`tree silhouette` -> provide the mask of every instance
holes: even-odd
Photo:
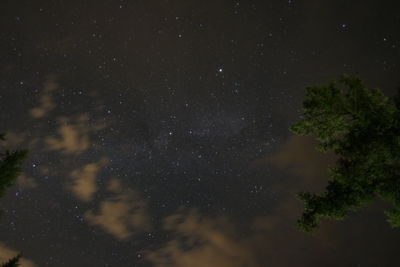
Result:
[[[18,255],[14,257],[7,262],[1,265],[1,267],[17,267],[21,264],[18,263],[20,258],[20,254],[18,254]]]
[[[23,161],[27,154],[27,151],[25,150],[11,152],[7,150],[3,153],[0,153],[0,198],[5,194],[6,189],[13,185],[21,171],[21,165]],[[1,267],[10,267],[19,266],[18,262],[21,255],[17,255],[6,263],[2,264]],[[4,134],[0,134],[0,141],[4,141]]]
[[[298,221],[298,225],[303,231],[311,232],[318,227],[320,218],[342,219],[351,212],[358,209],[375,198],[380,198],[391,202],[395,208],[386,212],[389,223],[394,227],[400,226],[400,103],[399,98],[389,99],[378,89],[367,89],[359,78],[343,75],[339,81],[333,81],[326,85],[306,87],[306,96],[303,106],[303,118],[289,129],[297,135],[314,135],[320,142],[317,149],[324,152],[331,151],[338,156],[335,166],[329,168],[330,179],[324,193],[318,194],[303,192],[298,195],[305,205],[302,217]]]
[[[7,188],[14,184],[17,177],[21,171],[21,166],[23,159],[27,156],[27,151],[25,150],[11,152],[7,150],[5,153],[0,153],[1,158],[0,161],[0,197],[3,196]],[[0,134],[0,140],[4,142],[4,134]]]

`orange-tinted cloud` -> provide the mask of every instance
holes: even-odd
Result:
[[[206,218],[195,211],[191,211],[187,213],[178,213],[170,216],[165,219],[164,224],[165,229],[172,232],[175,237],[158,250],[146,252],[146,259],[157,267],[184,267],[188,266],[195,267],[225,267],[260,266],[256,261],[252,251],[244,240],[235,235],[231,225],[223,219],[214,219]]]
[[[18,252],[8,247],[3,243],[0,242],[0,264],[5,262],[14,257],[18,254]],[[20,267],[37,267],[37,265],[30,260],[27,259],[22,257],[19,262],[20,263]]]
[[[90,130],[88,126],[88,116],[82,115],[75,121],[71,122],[66,118],[59,118],[60,127],[58,128],[59,138],[55,138],[51,136],[46,138],[45,141],[48,146],[50,150],[61,151],[69,154],[76,153],[80,153],[85,151],[89,148],[90,144],[89,134]]]
[[[5,140],[0,142],[0,146],[5,149],[14,150],[20,148],[21,144],[23,144],[26,140],[26,134],[22,133],[17,133],[12,131],[8,131],[5,136]]]
[[[91,201],[98,188],[96,182],[98,174],[103,167],[107,164],[108,160],[107,158],[102,158],[101,160],[95,163],[86,164],[86,165],[79,169],[72,171],[71,175],[72,181],[71,183],[67,185],[67,186],[77,198],[81,200],[86,202]]]
[[[293,214],[289,215],[285,212],[281,214],[274,213],[269,216],[259,216],[248,220],[249,225],[244,228],[243,224],[240,228],[233,218],[223,217],[209,217],[196,211],[186,211],[182,210],[164,219],[164,229],[169,232],[170,240],[156,250],[144,251],[145,259],[156,267],[184,267],[188,266],[195,267],[254,267],[277,266],[281,267],[302,266],[310,266],[310,262],[317,262],[323,260],[328,260],[335,255],[329,253],[334,243],[332,236],[327,231],[312,238],[294,228]],[[302,254],[311,251],[316,254],[312,257],[308,254]]]
[[[302,136],[291,136],[281,147],[276,153],[263,159],[254,162],[254,167],[259,167],[264,165],[274,166],[279,169],[291,172],[301,178],[301,179],[296,180],[307,186],[315,186],[320,187],[321,182],[327,181],[328,177],[328,173],[327,168],[333,165],[335,161],[334,155],[330,153],[323,153],[315,149],[318,143],[314,138]]]
[[[32,189],[37,187],[38,185],[35,179],[30,177],[28,177],[22,174],[17,179],[17,183],[20,188],[25,189]]]
[[[45,81],[43,90],[39,100],[40,104],[40,106],[31,109],[30,112],[32,117],[37,118],[41,118],[47,116],[49,112],[53,110],[56,106],[56,105],[53,98],[52,92],[58,89],[60,85],[55,81],[57,80],[57,76],[53,75],[49,75],[48,77],[47,75],[47,80]]]
[[[90,148],[90,134],[103,129],[108,125],[104,122],[99,124],[93,125],[90,124],[89,117],[86,113],[81,115],[74,118],[61,117],[58,119],[59,126],[58,131],[60,137],[56,138],[52,136],[45,137],[45,142],[50,150],[63,152],[67,154],[78,154],[83,152]]]
[[[120,181],[116,179],[112,179],[108,188],[108,191],[112,192],[113,196],[100,202],[99,207],[97,212],[90,210],[86,212],[84,216],[88,223],[94,225],[98,226],[119,240],[126,240],[134,234],[137,233],[150,230],[150,219],[147,210],[147,203],[139,196],[138,192],[129,189],[123,188]]]

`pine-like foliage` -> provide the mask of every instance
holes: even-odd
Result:
[[[16,256],[8,261],[8,262],[2,264],[1,267],[17,267],[21,264],[19,264],[20,255],[18,255]]]
[[[21,171],[21,166],[23,159],[27,156],[27,151],[23,150],[24,151],[18,151],[12,152],[6,151],[5,153],[1,153],[0,164],[0,198],[3,196],[7,188],[14,184],[17,177]],[[2,264],[1,267],[14,267],[19,266],[18,260],[19,262],[20,255],[17,255],[6,263]],[[4,134],[0,134],[0,141],[4,141]]]
[[[393,210],[385,212],[389,221],[394,228],[400,226],[400,114],[396,99],[389,99],[378,89],[368,90],[358,78],[351,76],[343,76],[338,82],[334,81],[326,85],[308,87],[303,107],[304,114],[301,120],[291,127],[291,131],[299,135],[314,135],[320,142],[318,149],[325,152],[330,151],[336,154],[338,159],[334,167],[329,169],[331,178],[325,191],[321,194],[316,194],[305,192],[300,193],[299,198],[305,203],[305,208],[298,225],[303,231],[312,232],[319,224],[319,218],[343,219],[348,213],[357,209],[376,198],[380,198],[390,201],[394,206]]]
[[[1,154],[0,165],[0,197],[3,196],[7,188],[11,186],[15,181],[17,177],[21,171],[21,165],[24,158],[26,157],[27,151],[24,150],[20,151],[11,152],[7,151]],[[3,135],[0,135],[0,139],[2,139]]]

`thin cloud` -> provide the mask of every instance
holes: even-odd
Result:
[[[147,204],[139,195],[136,191],[123,188],[119,180],[112,179],[108,188],[108,191],[112,192],[113,196],[100,202],[99,207],[97,212],[90,210],[86,212],[84,216],[89,224],[101,227],[105,231],[112,235],[119,240],[125,240],[137,233],[150,230],[150,219],[147,210]]]
[[[56,106],[52,93],[59,88],[59,84],[56,82],[57,78],[57,76],[53,75],[48,75],[46,81],[45,81],[43,90],[39,100],[40,104],[39,106],[31,109],[30,112],[31,116],[35,118],[42,118],[48,115],[49,112],[53,110]]]
[[[45,139],[45,143],[47,144],[50,150],[59,151],[69,154],[77,153],[81,153],[85,151],[89,148],[90,144],[90,140],[89,135],[90,129],[88,126],[88,116],[82,115],[75,121],[71,121],[66,118],[59,118],[60,127],[58,128],[59,138],[55,138],[50,136]]]
[[[274,213],[268,216],[250,218],[248,226],[238,226],[233,218],[223,217],[209,217],[195,210],[186,211],[181,210],[174,214],[165,218],[163,224],[164,228],[169,234],[170,240],[157,249],[144,251],[144,259],[156,267],[204,267],[245,267],[286,266],[309,266],[313,263],[329,261],[335,256],[332,252],[335,245],[330,231],[326,231],[312,238],[295,229],[291,207],[282,214]],[[316,253],[311,263],[308,253]],[[290,215],[285,213],[290,211]]]
[[[223,219],[214,219],[206,218],[195,211],[185,213],[178,213],[167,217],[164,221],[164,228],[172,233],[175,238],[168,242],[158,250],[145,252],[146,259],[157,267],[184,267],[188,266],[195,267],[201,267],[205,266],[212,267],[223,267],[262,266],[257,263],[253,254],[244,240],[242,240],[235,235],[231,225]]]
[[[28,177],[24,175],[20,175],[17,179],[17,183],[20,188],[25,189],[32,189],[37,187],[38,185],[35,179],[30,177]]]
[[[334,154],[326,153],[328,154],[315,150],[318,143],[314,138],[301,136],[291,136],[280,148],[276,153],[253,163],[253,167],[259,167],[267,165],[273,166],[299,176],[303,179],[299,180],[303,185],[321,187],[320,183],[326,180],[328,176],[327,168],[333,164],[335,160]]]
[[[95,125],[91,125],[89,116],[85,113],[74,118],[64,117],[58,118],[59,127],[57,130],[59,137],[50,136],[46,137],[44,141],[47,146],[49,150],[62,152],[68,154],[79,154],[84,152],[88,150],[90,146],[90,134],[94,133],[107,127],[107,123],[103,122]]]
[[[0,263],[4,263],[8,261],[10,259],[16,256],[19,252],[12,249],[5,245],[4,243],[0,242]],[[20,267],[38,267],[34,262],[30,260],[23,257],[20,260]]]
[[[72,179],[71,184],[66,185],[72,192],[76,197],[82,201],[87,202],[92,200],[94,195],[98,190],[96,181],[99,173],[103,167],[107,165],[108,159],[103,157],[101,160],[95,163],[87,164],[81,168],[73,171],[70,175]]]
[[[5,141],[2,141],[0,142],[0,146],[3,148],[12,150],[17,149],[26,141],[26,134],[22,133],[17,133],[12,131],[8,131],[5,136]]]

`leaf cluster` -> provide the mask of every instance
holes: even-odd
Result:
[[[351,212],[378,197],[390,201],[394,206],[393,210],[386,212],[388,219],[392,226],[400,226],[400,111],[394,100],[387,97],[378,89],[368,89],[358,77],[343,75],[339,81],[333,81],[326,85],[306,87],[306,96],[303,106],[303,117],[289,129],[294,133],[300,135],[314,135],[320,142],[317,149],[324,152],[330,151],[336,154],[338,159],[334,167],[329,169],[331,178],[325,191],[321,194],[314,194],[306,192],[299,193],[299,198],[306,204],[301,219],[297,222],[301,229],[307,232],[312,232],[319,224],[320,218],[342,219]]]

